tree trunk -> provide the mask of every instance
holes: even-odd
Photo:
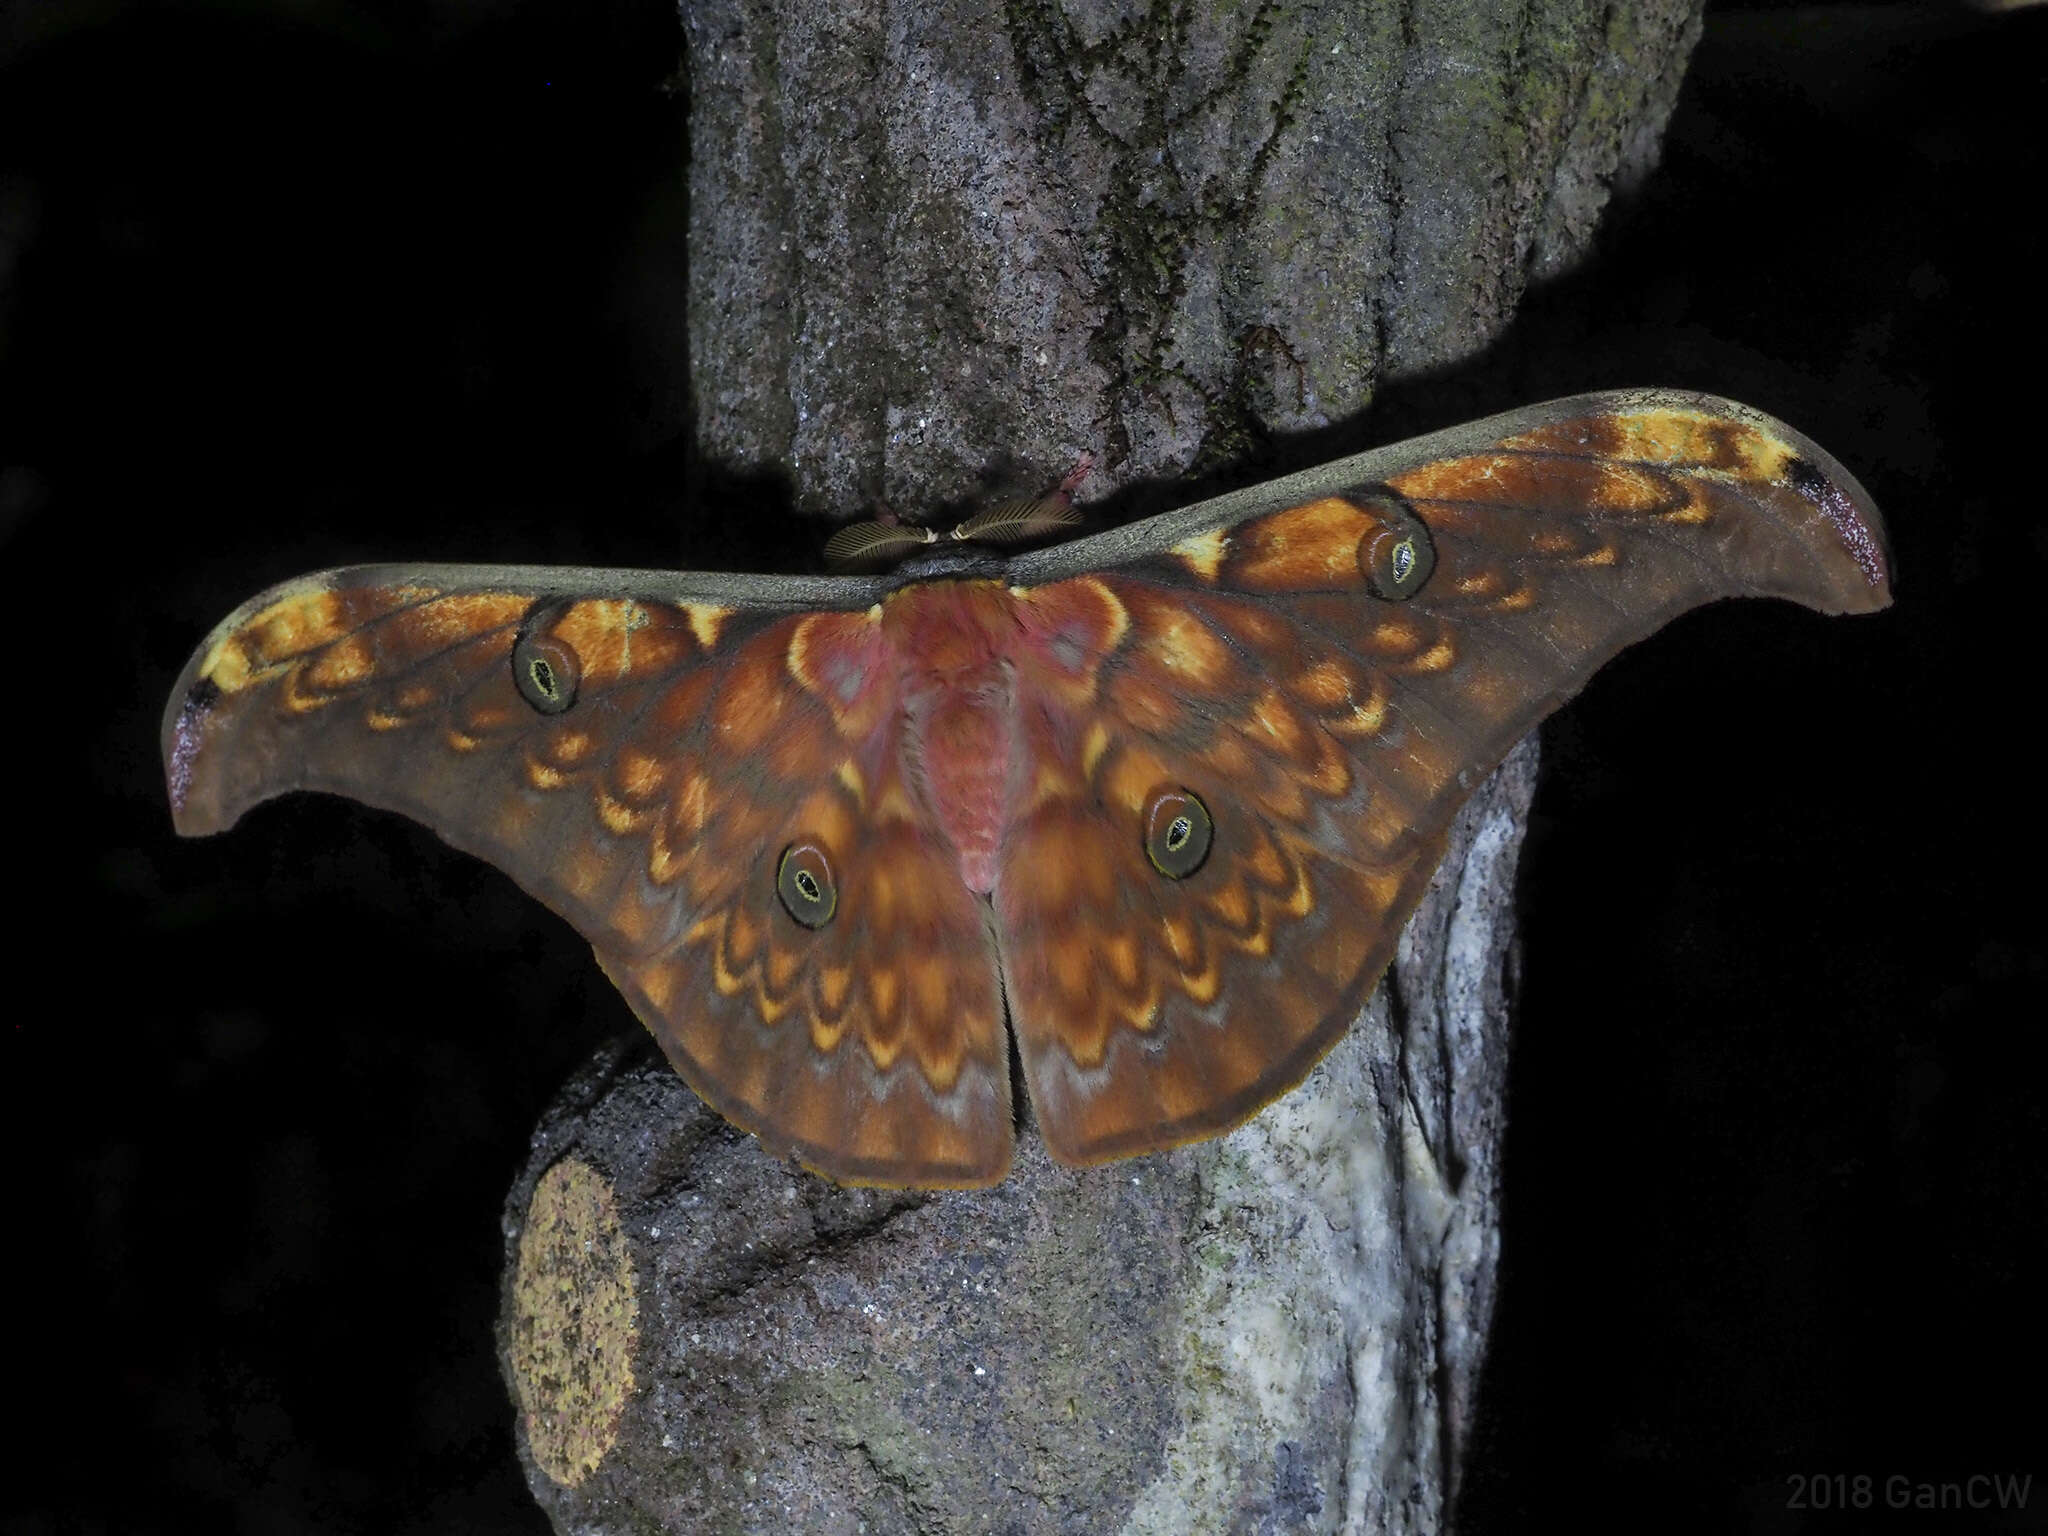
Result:
[[[1350,1034],[1301,1087],[1226,1139],[1078,1174],[1051,1164],[1028,1127],[1007,1184],[964,1195],[841,1190],[776,1162],[701,1106],[647,1043],[608,1051],[557,1101],[509,1198],[503,1343],[532,1487],[560,1530],[941,1532],[1438,1531],[1446,1526],[1493,1300],[1515,865],[1536,765],[1528,742],[1473,797],[1389,975]],[[685,6],[691,110],[690,381],[700,450],[736,473],[785,475],[799,506],[853,513],[878,492],[905,511],[971,503],[995,480],[1045,486],[1087,450],[1101,465],[1090,491],[1265,462],[1276,472],[1365,445],[1377,385],[1470,357],[1503,328],[1526,282],[1579,253],[1609,192],[1648,170],[1699,22],[1695,0],[1661,0],[1604,13],[1544,0],[1503,15],[1490,3],[1122,10],[1092,3],[884,6],[720,0]]]

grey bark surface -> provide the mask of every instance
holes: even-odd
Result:
[[[1027,1125],[1011,1180],[988,1192],[844,1191],[775,1161],[704,1108],[645,1043],[606,1052],[562,1094],[508,1199],[505,1340],[530,1484],[560,1531],[1433,1532],[1446,1527],[1493,1303],[1516,862],[1536,764],[1529,741],[1476,794],[1390,971],[1355,1027],[1301,1087],[1226,1139],[1080,1173],[1051,1164]],[[909,512],[969,504],[1001,476],[1042,489],[1087,450],[1101,467],[1084,494],[1231,466],[1258,445],[1358,423],[1381,383],[1457,363],[1498,335],[1529,279],[1564,268],[1584,249],[1609,193],[1648,172],[1699,22],[1696,0],[1600,9],[1560,3],[1191,7],[1016,3],[1005,8],[725,1],[684,6],[691,108],[690,391],[701,452],[734,472],[785,475],[800,507],[852,515],[878,493]],[[573,1157],[608,1180],[634,1279],[633,1383],[622,1411],[595,1428],[595,1471],[560,1482],[531,1453],[534,1382],[520,1380],[514,1274],[542,1174]]]
[[[1699,0],[1592,6],[1567,0],[1186,6],[1015,0],[1004,6],[710,0],[683,5],[690,95],[689,376],[701,452],[734,469],[787,475],[800,506],[844,516],[880,494],[908,509],[971,498],[993,468],[1019,462],[1055,479],[1083,450],[1097,454],[1109,485],[1233,463],[1252,442],[1353,419],[1384,380],[1451,365],[1485,347],[1507,322],[1529,276],[1558,272],[1583,250],[1609,194],[1648,172],[1699,25]]]

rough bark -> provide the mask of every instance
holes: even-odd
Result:
[[[1119,5],[1110,0],[1011,0],[1004,6],[711,0],[684,6],[691,111],[690,380],[701,452],[732,469],[787,475],[800,506],[844,515],[879,492],[907,508],[971,497],[991,470],[1018,460],[1045,475],[1095,451],[1110,485],[1232,464],[1264,438],[1347,422],[1366,408],[1381,380],[1455,364],[1497,336],[1531,274],[1557,271],[1582,251],[1610,191],[1647,171],[1698,27],[1698,0],[1654,0],[1610,9],[1558,0],[1506,8],[1483,0],[1372,4]]]
[[[1050,1165],[1028,1127],[1009,1183],[972,1195],[842,1191],[782,1166],[716,1120],[643,1044],[608,1052],[562,1095],[508,1201],[505,1348],[534,1492],[562,1531],[1437,1531],[1445,1526],[1492,1307],[1515,864],[1536,761],[1529,742],[1478,792],[1390,973],[1356,1027],[1304,1085],[1230,1138],[1081,1174]],[[690,385],[701,452],[736,474],[785,476],[799,506],[853,512],[878,491],[906,510],[968,502],[995,477],[1048,482],[1087,449],[1108,487],[1359,445],[1380,383],[1456,363],[1496,337],[1529,278],[1570,263],[1612,189],[1646,172],[1699,22],[1693,0],[1600,11],[1561,3],[1131,8],[1013,1],[999,17],[953,3],[888,7],[721,0],[685,6],[691,100]]]

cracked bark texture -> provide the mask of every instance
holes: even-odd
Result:
[[[1009,1182],[977,1194],[844,1191],[774,1161],[704,1108],[644,1041],[603,1053],[550,1111],[506,1206],[507,1286],[501,1329],[531,1487],[561,1531],[1432,1532],[1446,1528],[1493,1302],[1515,865],[1537,759],[1529,741],[1478,791],[1388,976],[1357,1024],[1306,1083],[1227,1139],[1081,1173],[1051,1165],[1028,1125]],[[1016,1],[1003,8],[722,1],[684,5],[690,99],[689,391],[698,451],[734,475],[781,477],[800,508],[849,514],[879,492],[907,511],[972,503],[996,477],[1048,484],[1085,449],[1101,464],[1091,490],[1349,451],[1380,383],[1456,365],[1496,338],[1530,279],[1566,267],[1583,249],[1609,193],[1648,172],[1698,26],[1698,0],[1603,8],[1561,3],[1145,7]],[[572,1488],[535,1464],[525,1417],[591,1398],[515,1378],[513,1272],[538,1180],[572,1155],[608,1179],[637,1284],[633,1389],[615,1423],[584,1427],[610,1449]]]
[[[1508,321],[1528,278],[1562,269],[1582,251],[1609,194],[1648,172],[1699,25],[1700,0],[1591,5],[1572,0],[1416,0],[1386,4],[1118,4],[1111,0],[1009,0],[1005,6],[707,0],[683,5],[690,109],[689,389],[700,452],[736,472],[786,476],[799,507],[843,516],[880,494],[908,509],[971,499],[994,468],[1016,461],[1054,479],[1085,449],[1103,465],[1093,488],[1228,466],[1270,438],[1346,422],[1368,407],[1381,381],[1450,366],[1486,347]]]

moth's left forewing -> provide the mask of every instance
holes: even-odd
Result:
[[[1017,825],[995,906],[1014,1025],[1047,1145],[1067,1161],[1086,1162],[1176,1144],[1234,1125],[1295,1083],[1349,1025],[1429,880],[1456,809],[1519,737],[1578,689],[1604,660],[1684,610],[1722,596],[1779,595],[1829,612],[1870,611],[1889,600],[1882,526],[1862,489],[1814,445],[1755,411],[1698,396],[1639,392],[1562,401],[1363,456],[1013,564],[1038,608],[1114,614],[1084,637],[1099,648],[1083,688],[1043,685],[1044,659],[1019,668],[1042,725],[1049,783]],[[1186,791],[1214,817],[1213,843],[1200,869],[1169,879],[1149,857],[1140,831],[1158,795]]]
[[[984,914],[952,874],[950,853],[907,807],[888,667],[873,645],[875,583],[658,573],[475,567],[367,567],[316,574],[271,590],[232,614],[196,652],[166,712],[162,743],[175,820],[187,835],[224,829],[252,804],[292,789],[321,789],[409,815],[500,868],[577,928],[686,1080],[727,1118],[840,1180],[904,1184],[989,1184],[1009,1166],[1009,1064]],[[794,919],[780,863],[797,846],[812,849],[813,927]]]

